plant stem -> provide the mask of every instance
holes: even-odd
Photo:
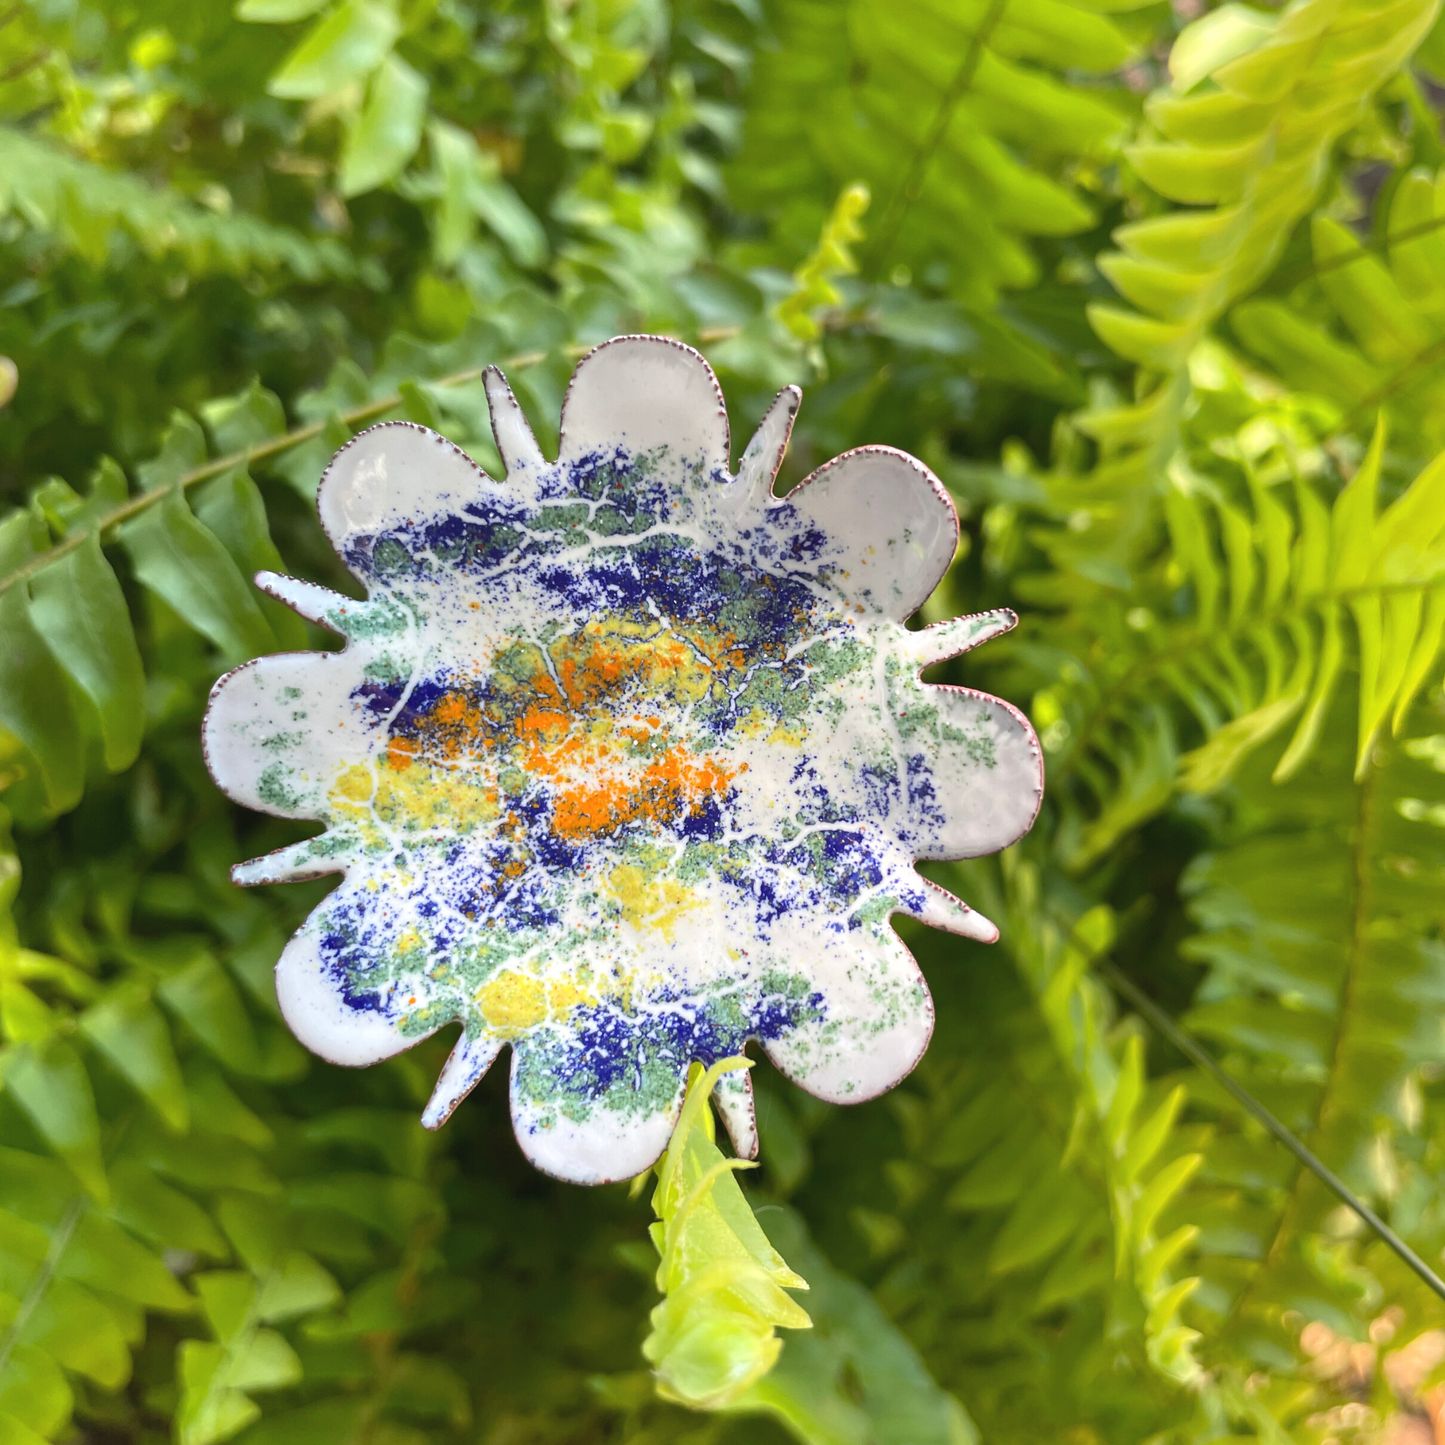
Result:
[[[231,469],[279,454],[320,435],[327,423],[319,422],[300,427],[250,447],[212,459],[182,474],[177,480],[137,494],[85,527],[60,539],[54,545],[0,579],[0,596],[13,585],[24,583],[53,562],[82,546],[94,532],[104,535],[161,500],[174,489],[184,490]],[[401,394],[393,393],[337,415],[349,427],[368,421],[403,405]],[[430,386],[447,387],[459,385],[478,379],[487,368],[474,367],[428,382]],[[532,351],[497,362],[498,367],[518,371],[546,360],[545,351]],[[727,339],[740,329],[734,326],[705,329],[697,335],[700,344]],[[561,349],[566,356],[580,357],[594,348],[584,345],[570,345]]]
[[[53,1235],[45,1258],[21,1301],[11,1324],[0,1338],[0,1377],[4,1374],[14,1349],[25,1327],[52,1280],[87,1203],[85,1194],[78,1194],[67,1208]]]
[[[1007,7],[1008,0],[993,0],[977,31],[972,35],[958,68],[941,98],[933,119],[911,158],[903,179],[891,197],[879,225],[872,248],[873,254],[880,262],[886,256],[912,205],[921,193],[926,174],[937,151],[944,140],[957,108],[972,85],[986,48]]]

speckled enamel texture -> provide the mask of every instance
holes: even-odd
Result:
[[[220,679],[203,725],[209,768],[226,794],[251,808],[326,824],[318,837],[234,869],[242,885],[340,873],[344,878],[282,952],[276,979],[283,1014],[302,1043],[337,1064],[367,1065],[454,1023],[462,1029],[422,1121],[435,1128],[509,1045],[513,1120],[524,1151],[545,1172],[586,1183],[632,1177],[660,1157],[678,1113],[689,1063],[737,1055],[751,1039],[802,1088],[831,1102],[863,1101],[893,1086],[915,1065],[931,1035],[932,1005],[919,969],[888,923],[899,911],[984,942],[997,930],[916,872],[915,860],[976,856],[1007,846],[1032,824],[1043,787],[1037,739],[1016,709],[986,694],[922,683],[919,670],[1012,626],[1002,611],[909,632],[903,624],[940,579],[956,548],[957,520],[943,488],[919,462],[890,448],[862,448],[830,462],[781,500],[771,493],[800,393],[782,392],[732,474],[726,414],[713,372],[694,350],[657,337],[625,337],[602,345],[579,364],[565,399],[559,459],[545,461],[500,372],[486,377],[504,482],[425,427],[393,422],[365,431],[337,454],[321,483],[318,506],[328,535],[367,594],[362,602],[270,573],[257,578],[264,589],[347,638],[342,652],[264,657]],[[735,1076],[719,1101],[740,1154],[757,1151],[747,1075]]]

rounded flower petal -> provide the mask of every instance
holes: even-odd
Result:
[[[920,668],[1004,631],[1012,614],[989,614],[917,633],[903,626],[952,558],[958,526],[946,493],[921,463],[884,447],[841,456],[781,501],[770,492],[799,396],[781,393],[731,475],[726,412],[707,362],[677,342],[630,336],[600,347],[579,365],[565,402],[560,458],[547,461],[499,372],[484,381],[508,478],[498,483],[425,428],[390,423],[358,436],[329,467],[318,500],[330,537],[369,593],[362,603],[269,575],[264,587],[347,637],[342,654],[263,659],[218,684],[204,729],[215,776],[238,802],[326,823],[323,834],[236,869],[244,884],[342,871],[345,876],[281,956],[277,990],[297,1036],[325,1057],[352,1064],[386,1056],[452,1022],[463,1028],[423,1119],[439,1127],[504,1047],[512,1049],[511,1108],[521,1146],[542,1170],[585,1183],[634,1176],[660,1155],[676,1118],[688,1065],[737,1055],[753,1040],[804,1087],[831,1101],[863,1100],[890,1087],[913,1067],[929,1040],[933,1011],[922,975],[887,923],[899,911],[975,940],[992,940],[994,926],[916,874],[916,859],[975,855],[1013,842],[1037,812],[1042,778],[1038,745],[1025,718],[997,698],[921,682]],[[756,1147],[750,1096],[741,1089],[724,1110],[739,1151]]]
[[[923,727],[909,740],[919,749],[910,756],[923,760],[917,771],[929,779],[926,787],[920,785],[914,805],[921,825],[915,836],[918,858],[957,859],[986,855],[1012,845],[1032,827],[1043,798],[1043,756],[1033,727],[1018,709],[992,695],[959,687],[922,684],[923,709],[937,713],[932,727]]]
[[[712,370],[695,350],[679,343],[645,335],[616,338],[597,347],[579,363],[565,395],[562,411],[559,462],[566,464],[623,451],[638,458],[662,448],[684,463],[695,463],[710,477],[716,469],[726,473],[730,459],[729,426],[723,396]]]
[[[593,1107],[577,1118],[554,1106],[539,1103],[526,1085],[527,1057],[523,1049],[513,1054],[511,1106],[514,1129],[523,1152],[536,1167],[553,1177],[585,1184],[605,1184],[634,1178],[655,1163],[664,1152],[682,1107],[683,1079],[657,1094],[638,1092],[634,1108]]]
[[[240,805],[286,818],[322,820],[329,816],[328,792],[343,769],[367,756],[377,731],[376,721],[352,700],[364,676],[354,654],[278,654],[253,660],[224,675],[213,687],[202,728],[203,749],[209,770],[221,790]]]
[[[920,461],[890,447],[871,446],[847,452],[813,472],[780,505],[801,519],[799,550],[816,554],[825,584],[865,617],[887,617],[901,622],[913,614],[937,586],[954,555],[959,539],[958,518],[944,487]]]
[[[383,1060],[409,1048],[447,1021],[443,1016],[431,1029],[418,1029],[393,980],[381,980],[368,984],[364,969],[349,970],[339,960],[325,933],[329,918],[318,910],[286,945],[276,967],[277,1000],[289,1028],[304,1046],[331,1063],[360,1067]],[[346,891],[344,883],[331,898]]]
[[[826,967],[817,968],[818,991],[811,1016],[763,1045],[771,1062],[808,1093],[832,1103],[860,1103],[890,1090],[914,1068],[926,1049],[934,1029],[934,1008],[923,977],[909,950],[889,931],[850,934],[847,945],[825,950]]]
[[[377,558],[367,545],[410,519],[464,517],[498,484],[461,450],[430,429],[411,422],[396,421],[379,424],[359,434],[336,454],[319,483],[317,503],[322,524],[335,549],[355,575],[371,584],[379,571],[386,577],[388,557]]]

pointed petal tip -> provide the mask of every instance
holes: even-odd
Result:
[[[771,496],[773,484],[787,449],[795,419],[802,401],[802,392],[798,386],[790,384],[778,392],[748,443],[739,464],[739,477],[750,491]]]
[[[547,465],[529,422],[504,375],[498,367],[491,365],[483,372],[483,381],[495,443],[509,477],[519,470],[537,470]]]
[[[1000,935],[996,925],[961,900],[930,880],[920,877],[919,881],[923,886],[922,900],[910,913],[926,925],[986,944],[996,943]]]
[[[485,1035],[469,1041],[464,1034],[458,1041],[444,1066],[421,1117],[422,1126],[434,1132],[447,1122],[462,1101],[485,1075],[500,1051],[501,1042]]]
[[[740,1160],[753,1161],[758,1158],[759,1144],[753,1086],[750,1071],[738,1070],[723,1075],[717,1081],[712,1096],[714,1104]]]
[[[308,881],[342,870],[336,868],[320,868],[304,865],[290,866],[262,857],[234,865],[230,875],[232,884],[239,887],[247,887]]]
[[[909,633],[905,645],[912,659],[922,668],[962,655],[1015,628],[1018,622],[1017,614],[1010,608],[999,608],[984,612],[955,617]]]
[[[510,385],[503,371],[496,364],[490,364],[484,368],[482,375],[484,391],[490,406],[495,401],[515,401]]]
[[[796,384],[788,384],[779,390],[769,408],[767,416],[776,415],[787,420],[790,427],[801,406],[803,394],[801,387]]]
[[[243,887],[304,881],[346,871],[344,865],[336,860],[314,856],[310,850],[313,841],[309,839],[233,865],[229,873],[233,885]]]
[[[359,610],[364,604],[324,586],[301,579],[265,570],[255,573],[254,582],[258,588],[307,620],[335,631],[341,631],[336,620],[350,609]]]

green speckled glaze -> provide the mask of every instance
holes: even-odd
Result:
[[[209,762],[220,786],[246,805],[326,823],[320,837],[235,870],[247,884],[341,871],[345,877],[284,951],[277,989],[288,1022],[307,1046],[340,1063],[367,1064],[453,1023],[461,1034],[424,1119],[439,1125],[505,1045],[512,1049],[512,1113],[523,1149],[548,1172],[590,1182],[636,1175],[666,1147],[689,1063],[736,1056],[751,1039],[804,1088],[839,1102],[873,1097],[907,1073],[928,1043],[932,1007],[921,975],[888,923],[898,911],[982,940],[993,926],[917,875],[915,859],[972,856],[1006,846],[1031,824],[1041,792],[1039,749],[1026,720],[998,698],[921,682],[921,667],[997,635],[1013,618],[994,612],[911,633],[904,625],[951,560],[958,530],[946,493],[919,462],[883,447],[845,454],[780,501],[770,493],[798,397],[782,393],[733,474],[720,392],[701,356],[661,338],[620,338],[582,361],[565,400],[560,458],[545,461],[499,373],[487,378],[506,481],[494,482],[439,436],[406,423],[373,427],[337,454],[319,489],[322,523],[368,595],[360,602],[264,573],[262,586],[348,638],[343,653],[260,658],[218,683],[204,727]],[[745,1075],[718,1095],[741,1153],[756,1149]]]

